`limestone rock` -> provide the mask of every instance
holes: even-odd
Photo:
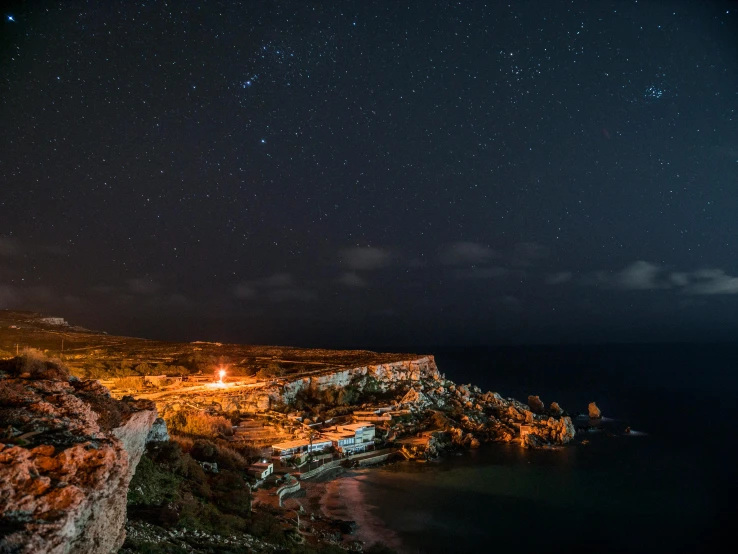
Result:
[[[413,408],[419,409],[423,409],[427,407],[431,404],[425,394],[419,391],[413,390],[415,389],[410,389],[405,395],[400,402],[402,404],[409,404]]]
[[[545,411],[545,407],[539,396],[534,396],[530,395],[528,398],[528,404],[532,412],[536,414],[541,414]]]
[[[602,418],[601,411],[598,407],[595,402],[591,402],[588,406],[588,410],[589,418],[592,419],[598,419]]]
[[[386,392],[397,388],[401,382],[420,384],[421,378],[436,382],[441,379],[433,356],[424,356],[415,359],[332,371],[317,375],[293,380],[285,384],[281,390],[279,397],[280,401],[288,404],[293,401],[299,391],[313,387],[323,389],[331,386],[341,388],[351,385],[361,389],[370,384],[378,392]]]
[[[126,501],[128,486],[145,446],[145,442],[156,416],[154,404],[146,401],[125,402],[112,399],[98,381],[54,380],[56,376],[64,376],[63,372],[46,373],[44,380],[14,378],[0,380],[0,420],[24,434],[14,437],[0,434],[0,522],[5,534],[0,540],[0,552],[27,554],[41,552],[53,554],[98,554],[115,552],[123,543],[125,536]]]
[[[170,440],[166,423],[162,418],[156,418],[146,439],[146,443],[155,442],[165,442]]]

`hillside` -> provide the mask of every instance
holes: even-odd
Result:
[[[61,358],[74,374],[80,377],[104,379],[118,377],[145,375],[210,373],[221,367],[227,367],[229,376],[249,376],[262,371],[274,376],[293,378],[308,372],[335,371],[362,366],[391,363],[416,358],[415,354],[379,353],[362,350],[339,350],[309,349],[281,346],[246,345],[208,342],[168,342],[110,335],[76,326],[54,322],[55,319],[35,312],[0,310],[0,357],[9,357],[26,348],[33,348],[45,351],[48,355]]]

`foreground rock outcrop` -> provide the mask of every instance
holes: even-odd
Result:
[[[0,553],[108,553],[117,551],[125,540],[126,499],[128,487],[157,414],[153,403],[146,401],[121,401],[111,398],[107,389],[95,381],[81,381],[69,376],[60,364],[43,360],[18,358],[0,363],[0,475]]]

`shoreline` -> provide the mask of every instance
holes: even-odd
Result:
[[[341,544],[346,545],[359,541],[366,548],[378,543],[401,553],[405,552],[402,542],[397,533],[389,528],[373,511],[380,508],[368,503],[361,492],[361,485],[367,471],[374,471],[378,468],[369,469],[347,470],[331,475],[325,475],[323,479],[306,481],[301,483],[305,496],[284,499],[284,506],[289,509],[297,509],[301,506],[307,514],[344,521],[352,521],[357,525],[354,533],[342,535]]]

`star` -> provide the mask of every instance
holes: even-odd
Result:
[[[14,16],[12,15],[8,15],[7,18],[8,21],[11,22],[15,22]]]
[[[264,144],[266,143],[266,140],[262,138],[260,141],[263,145]]]

